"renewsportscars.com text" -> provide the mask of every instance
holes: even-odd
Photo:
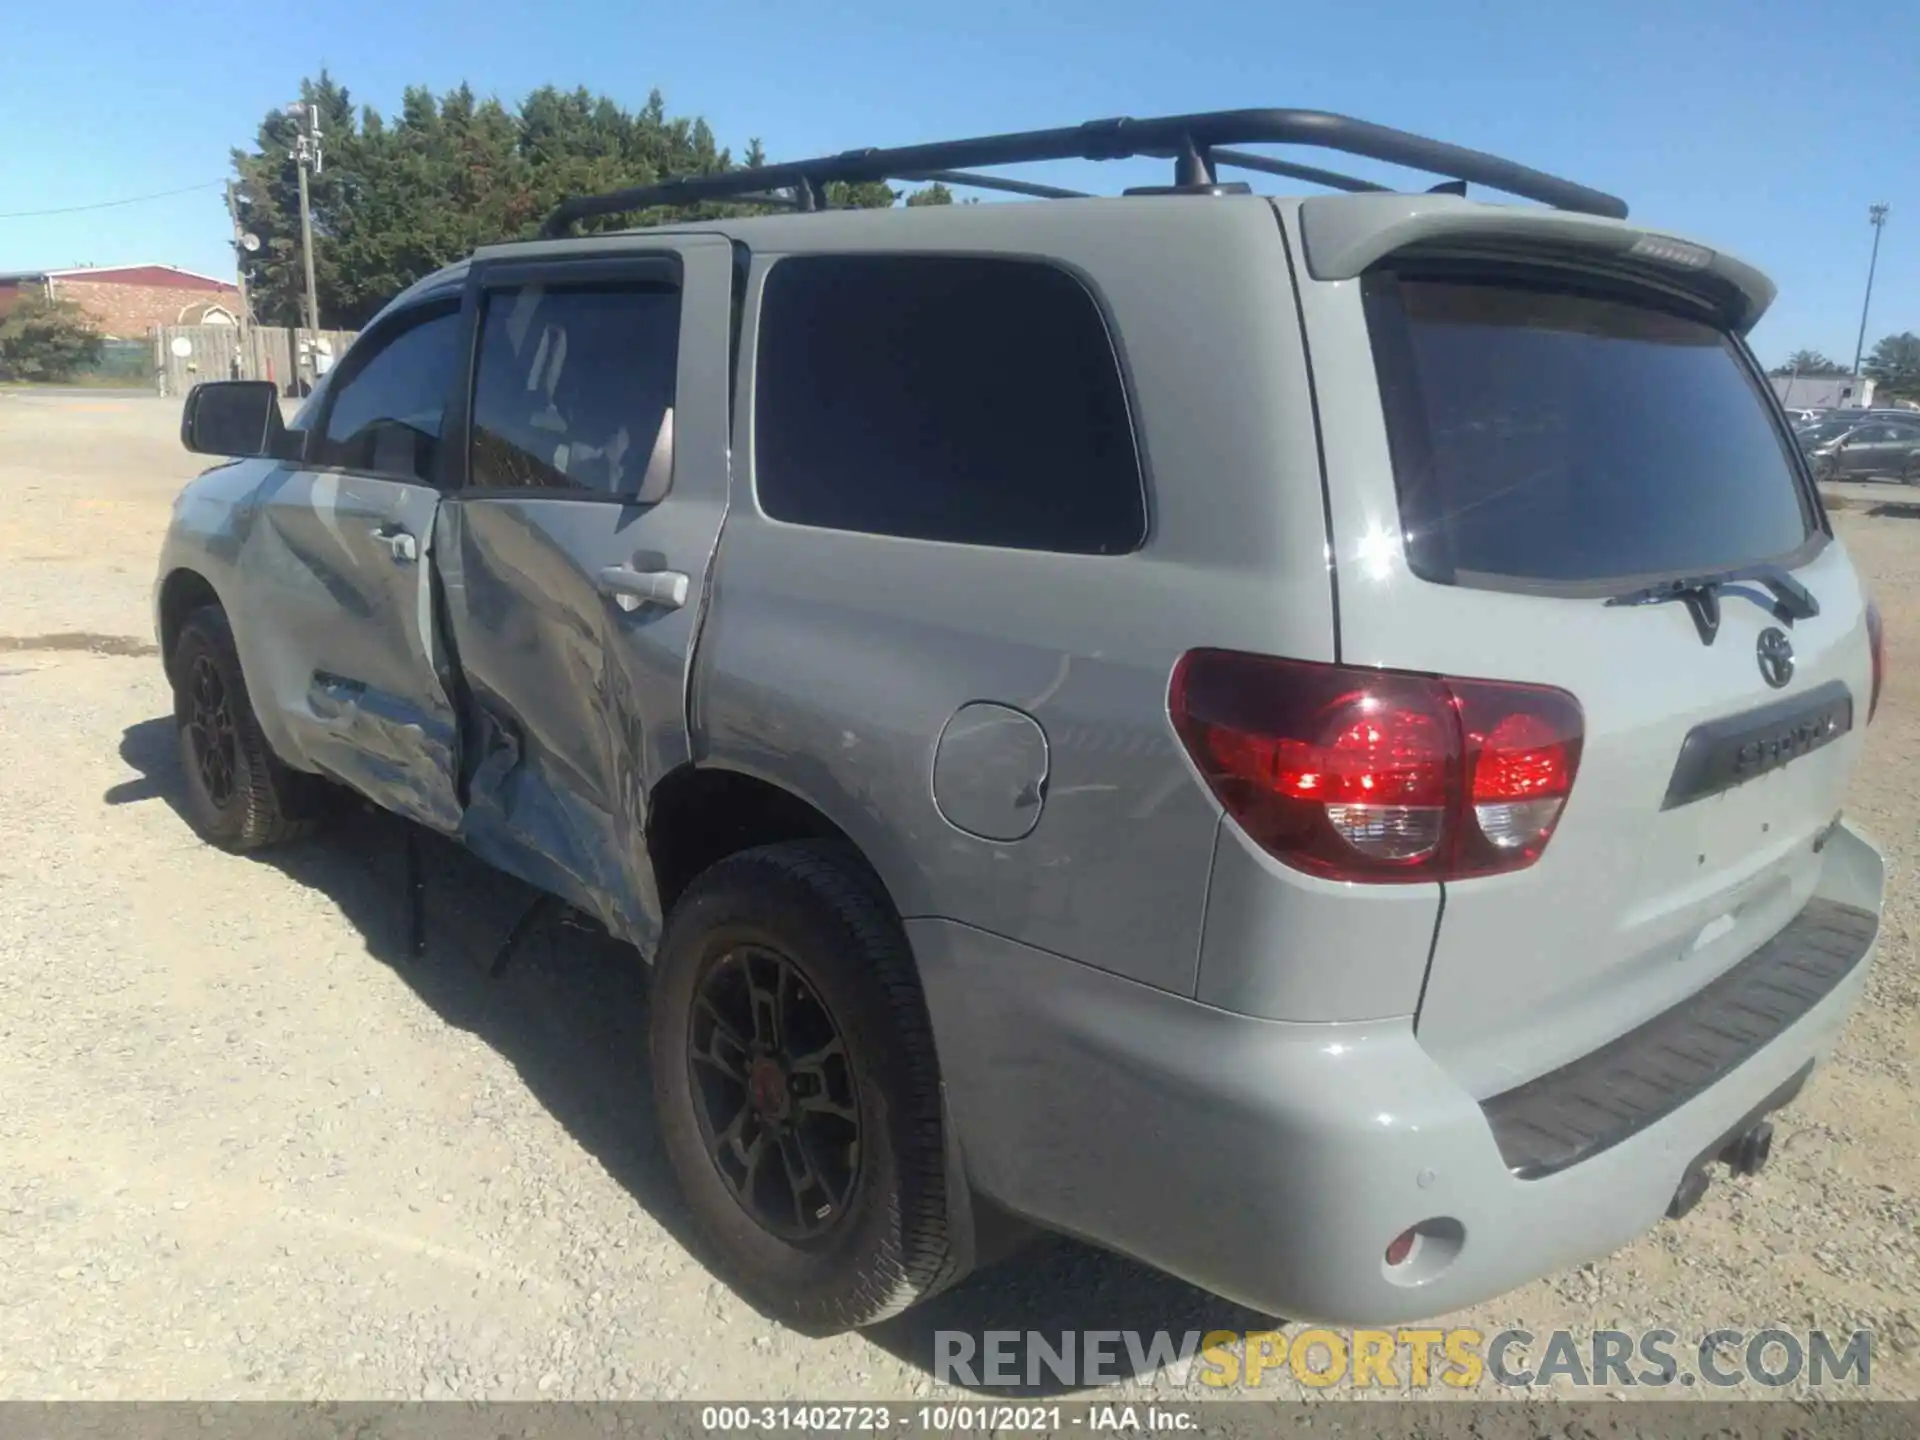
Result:
[[[1559,1384],[1595,1389],[1867,1386],[1871,1380],[1871,1332],[1713,1329],[1692,1339],[1670,1329],[1530,1332],[1518,1329],[1485,1332],[1471,1328],[1303,1329],[1296,1332],[986,1331],[936,1331],[934,1373],[939,1381],[979,1389],[1054,1386],[1090,1387],[1138,1378],[1170,1389],[1253,1389],[1290,1382],[1316,1389],[1420,1391],[1436,1386],[1469,1391],[1487,1384],[1516,1390]]]

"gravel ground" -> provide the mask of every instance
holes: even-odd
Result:
[[[0,1227],[0,1398],[268,1398],[910,1397],[938,1392],[929,1375],[934,1329],[1247,1329],[1260,1319],[1125,1260],[1052,1241],[877,1332],[816,1341],[769,1323],[713,1279],[692,1253],[648,1113],[642,975],[629,953],[560,926],[540,935],[500,980],[485,978],[486,960],[529,896],[442,842],[427,843],[431,951],[420,963],[405,958],[400,827],[372,811],[271,859],[232,858],[197,843],[180,818],[168,699],[151,646],[147,588],[171,496],[197,467],[178,447],[174,406],[128,398],[0,395]],[[1718,1327],[1873,1329],[1876,1396],[1920,1397],[1920,1278],[1914,1088],[1920,1026],[1912,875],[1920,806],[1920,526],[1909,514],[1870,512],[1871,491],[1838,522],[1886,610],[1892,677],[1850,810],[1886,847],[1894,874],[1874,987],[1833,1060],[1787,1114],[1771,1168],[1752,1182],[1717,1182],[1700,1209],[1603,1262],[1550,1277],[1449,1322],[1535,1331],[1667,1325],[1692,1338]]]

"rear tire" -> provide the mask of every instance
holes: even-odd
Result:
[[[866,1326],[893,1316],[956,1279],[962,1263],[949,1231],[948,1174],[938,1069],[924,998],[904,933],[874,878],[846,847],[826,841],[763,846],[725,859],[694,879],[671,913],[656,962],[651,1013],[651,1063],[663,1139],[697,1227],[725,1275],[747,1299],[785,1323],[817,1334]]]
[[[228,851],[245,852],[300,838],[314,829],[319,781],[288,769],[273,753],[260,728],[249,699],[229,621],[219,606],[207,606],[188,616],[168,657],[188,818],[200,837]]]

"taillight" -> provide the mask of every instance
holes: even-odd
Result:
[[[1871,723],[1877,708],[1883,689],[1885,670],[1884,636],[1882,618],[1876,602],[1869,599],[1866,608],[1866,621],[1870,646],[1871,666],[1870,700],[1867,721]]]
[[[1452,879],[1519,869],[1536,861],[1556,826],[1578,766],[1584,719],[1572,695],[1545,687],[1443,678],[1295,661],[1217,650],[1196,650],[1182,657],[1173,674],[1168,705],[1175,729],[1215,795],[1246,833],[1276,858],[1303,871],[1335,879],[1380,882]]]

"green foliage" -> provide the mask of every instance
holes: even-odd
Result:
[[[1878,342],[1862,367],[1865,374],[1877,382],[1876,398],[1920,399],[1920,336],[1911,331],[1885,337]]]
[[[883,182],[867,182],[856,184],[836,181],[827,183],[825,189],[828,208],[835,209],[858,208],[889,208],[899,198],[897,192]]]
[[[1785,362],[1769,372],[1772,376],[1787,377],[1798,375],[1804,377],[1823,377],[1844,375],[1848,373],[1846,367],[1830,359],[1817,350],[1801,349],[1792,353]]]
[[[424,87],[409,88],[393,118],[353,104],[347,90],[325,73],[301,85],[301,101],[319,106],[325,165],[310,186],[316,273],[322,324],[355,329],[404,287],[483,244],[528,237],[564,196],[610,191],[680,176],[730,170],[736,164],[701,118],[670,117],[658,90],[636,112],[586,90],[542,87],[510,109],[494,98],[481,99],[465,84],[438,97]],[[298,324],[304,283],[299,242],[298,173],[291,159],[297,122],[277,110],[263,120],[252,149],[234,152],[247,229],[261,238],[261,248],[245,260],[256,311],[266,323]],[[744,206],[707,204],[590,220],[582,229],[613,229],[743,211]],[[886,185],[828,186],[832,205],[889,206],[898,198]],[[750,168],[766,163],[758,139],[749,142],[743,163]]]
[[[909,194],[904,203],[909,207],[949,205],[954,204],[954,196],[947,186],[938,182],[933,182],[924,188]]]
[[[80,307],[68,301],[50,301],[40,294],[23,297],[0,322],[0,379],[20,381],[64,382],[99,363],[103,340],[92,321]]]

